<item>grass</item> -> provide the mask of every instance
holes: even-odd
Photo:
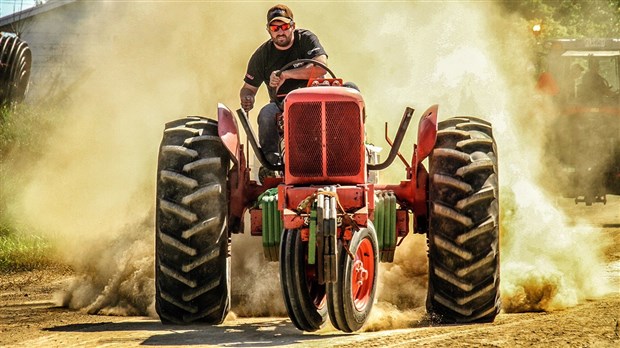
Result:
[[[24,271],[51,266],[56,262],[52,259],[53,251],[51,243],[43,237],[17,226],[15,219],[9,211],[7,204],[15,200],[19,191],[25,184],[26,179],[23,174],[25,168],[30,165],[29,160],[38,158],[44,150],[43,135],[50,127],[54,120],[48,110],[30,107],[26,105],[19,105],[14,108],[0,107],[0,272],[9,272]]]
[[[54,261],[49,255],[53,254],[52,246],[47,240],[42,237],[34,235],[23,235],[19,233],[10,233],[5,235],[0,235],[0,272],[6,273],[10,272],[25,271],[44,268],[54,265]]]

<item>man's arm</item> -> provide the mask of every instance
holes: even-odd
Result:
[[[245,110],[243,111],[249,112],[253,108],[255,100],[255,96],[258,90],[258,87],[255,87],[245,82],[240,91],[240,97],[241,107]]]
[[[280,77],[276,76],[277,71],[273,72],[270,77],[270,81],[269,85],[272,87],[277,87],[283,83],[286,79],[290,79],[307,80],[313,77],[317,77],[325,75],[327,72],[326,70],[316,65],[312,64],[307,64],[302,67],[294,69],[283,71]],[[320,55],[313,58],[312,59],[322,63],[327,66],[327,55]]]

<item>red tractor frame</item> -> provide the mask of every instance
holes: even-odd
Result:
[[[396,248],[411,231],[428,235],[429,279],[427,309],[434,320],[442,322],[469,322],[492,321],[499,310],[499,214],[496,147],[490,123],[474,117],[455,117],[437,123],[437,104],[422,114],[410,164],[398,153],[414,111],[407,107],[393,143],[386,137],[392,148],[383,163],[370,163],[365,138],[365,104],[360,91],[343,85],[325,65],[332,78],[311,80],[308,87],[290,92],[283,101],[283,165],[272,165],[266,160],[243,109],[236,111],[254,151],[262,165],[284,175],[259,183],[252,180],[235,118],[229,109],[219,104],[217,121],[194,116],[167,123],[160,148],[158,170],[156,233],[156,309],[163,323],[201,322],[217,324],[223,321],[230,308],[230,233],[244,233],[243,218],[249,209],[252,235],[261,236],[266,260],[280,262],[280,282],[288,314],[296,327],[305,331],[314,331],[325,325],[328,316],[336,329],[351,332],[360,329],[367,319],[374,302],[380,262],[393,262]],[[398,155],[406,165],[406,178],[397,184],[379,184],[368,181],[369,173],[387,168]],[[429,157],[429,171],[422,162]]]

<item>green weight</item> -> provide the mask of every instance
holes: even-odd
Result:
[[[312,209],[310,215],[309,228],[309,232],[308,255],[308,264],[315,264],[316,260],[316,233],[317,221],[316,202],[313,202]]]
[[[377,236],[380,252],[383,248],[383,236],[384,230],[383,226],[384,214],[384,202],[383,198],[379,192],[375,194],[375,219],[374,219]]]
[[[269,217],[268,210],[269,212],[266,196],[262,196],[260,205],[262,210],[262,239],[264,255],[267,260],[271,259],[270,255],[270,251],[268,243],[269,235],[269,228],[268,219],[269,221],[268,215]]]
[[[275,232],[277,228],[276,224],[277,224],[276,218],[273,207],[274,203],[274,199],[272,195],[267,198],[268,199],[269,213],[269,236],[268,245],[271,251],[271,261],[275,260],[275,255],[273,255],[273,247],[275,243]]]
[[[387,260],[385,261],[392,262],[393,260],[394,251],[396,244],[396,198],[392,191],[388,193],[389,199],[389,214],[387,215],[388,221],[389,242],[387,247],[388,251],[387,254]]]
[[[278,209],[278,199],[277,195],[274,195],[274,212],[277,225],[277,229],[275,231],[275,237],[273,249],[274,249],[275,257],[276,257],[275,261],[278,261],[279,257],[279,252],[278,254],[279,246],[281,241],[281,237],[283,230],[283,220],[280,212]]]

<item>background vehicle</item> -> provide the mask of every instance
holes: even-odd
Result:
[[[251,217],[250,234],[261,237],[266,259],[280,262],[280,282],[288,314],[299,330],[314,331],[323,326],[328,317],[337,329],[349,332],[359,330],[368,317],[373,304],[380,262],[392,262],[397,245],[410,231],[410,216],[413,212],[413,232],[428,234],[429,280],[427,309],[438,322],[492,322],[499,310],[499,220],[496,148],[490,123],[473,117],[456,117],[437,123],[437,106],[432,106],[421,115],[411,163],[406,165],[405,180],[395,184],[376,184],[368,181],[368,172],[386,169],[397,155],[414,110],[406,109],[389,155],[384,163],[368,164],[365,143],[365,104],[359,91],[344,86],[326,66],[332,78],[311,80],[308,87],[289,92],[283,104],[284,166],[274,166],[266,161],[245,113],[239,109],[237,113],[257,157],[267,169],[284,173],[282,178],[266,178],[262,184],[250,180],[244,149],[239,139],[237,124],[230,110],[221,104],[218,109],[218,122],[202,117],[190,117],[167,123],[160,148],[157,187],[156,247],[156,309],[163,323],[187,323],[197,321],[215,324],[223,321],[230,307],[230,270],[229,253],[230,233],[244,233],[243,216],[247,209]],[[429,171],[421,162],[429,156]]]
[[[606,202],[606,194],[620,194],[620,94],[618,93],[620,84],[620,39],[559,39],[546,41],[544,56],[546,61],[547,69],[539,81],[539,86],[552,95],[559,114],[554,125],[549,129],[548,146],[550,153],[560,164],[561,177],[566,179],[561,184],[567,197],[575,198],[575,203],[584,202],[588,205],[597,202]],[[606,82],[607,88],[598,89],[589,84],[587,74],[592,65],[597,65],[599,74]]]
[[[28,44],[21,40],[15,33],[0,32],[0,106],[23,101],[27,90],[30,76],[32,60],[32,55]]]

